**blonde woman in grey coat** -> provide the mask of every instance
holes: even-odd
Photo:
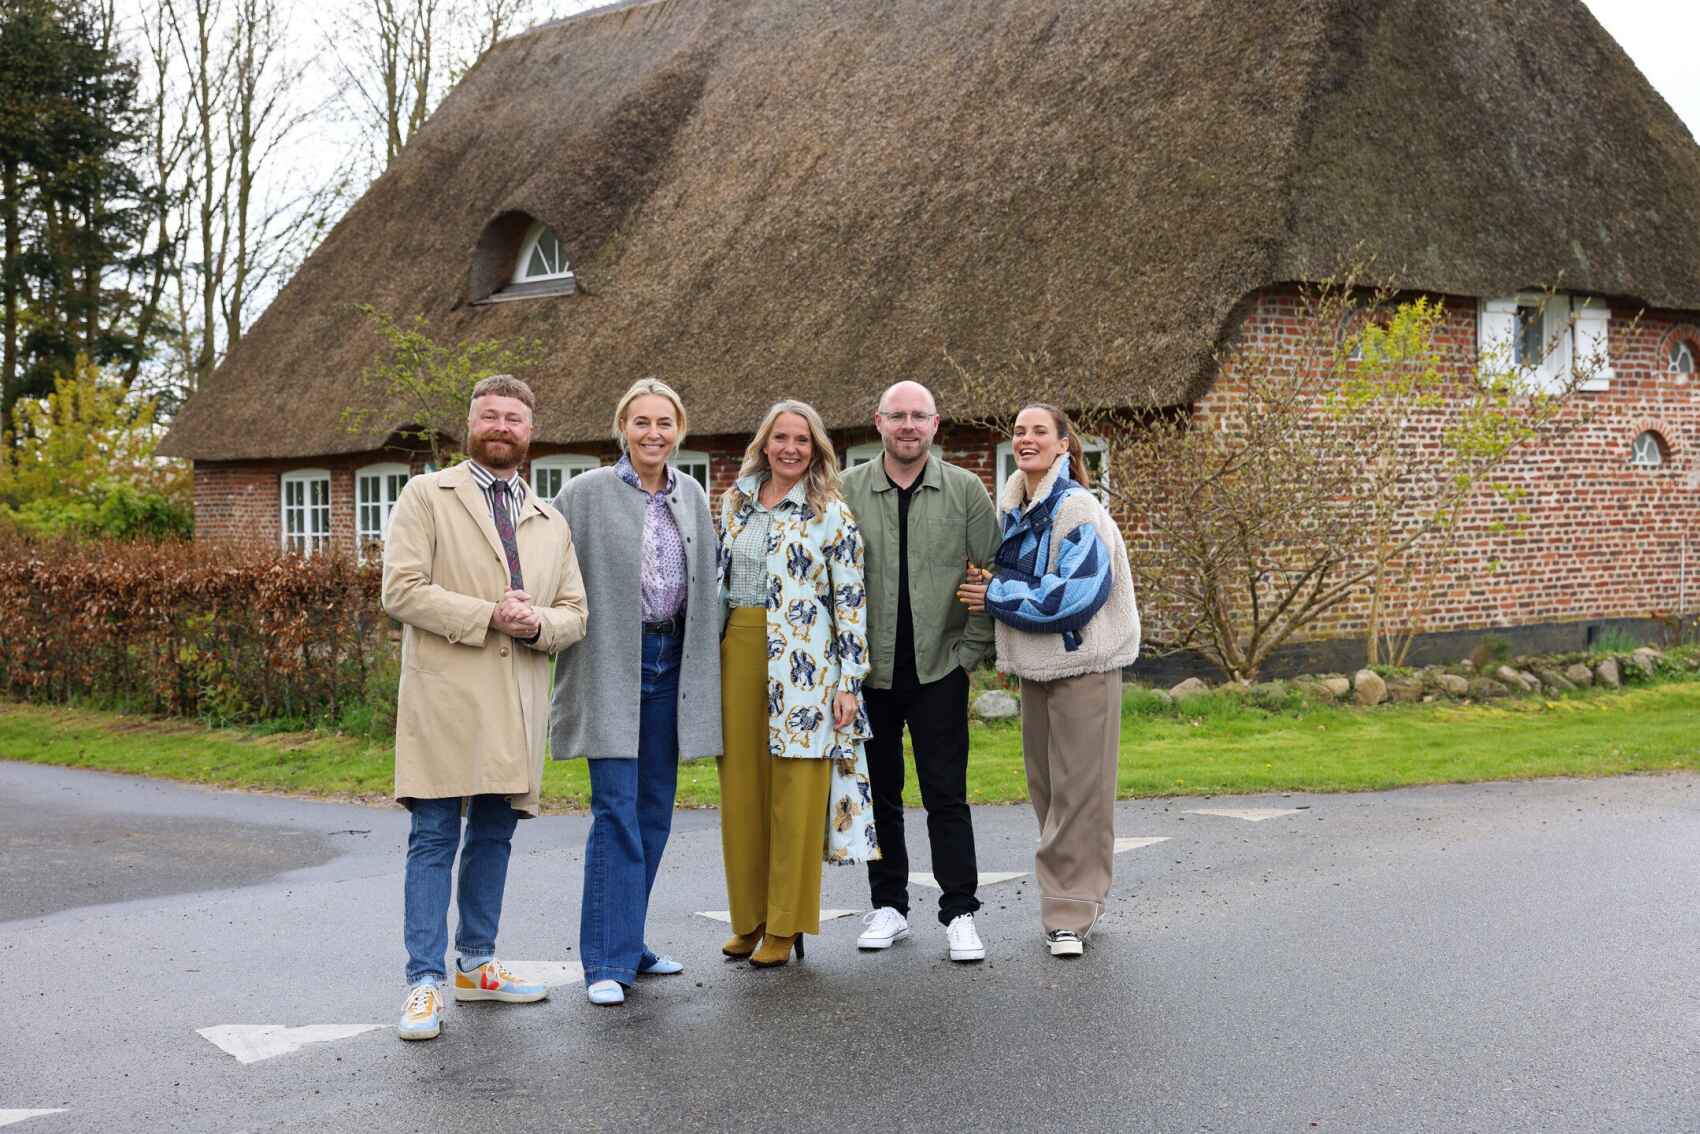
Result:
[[[643,934],[649,898],[670,830],[679,761],[721,754],[719,616],[716,538],[703,487],[666,463],[686,433],[686,410],[675,390],[652,377],[635,383],[617,403],[614,432],[625,453],[616,465],[581,474],[568,481],[553,503],[566,518],[578,545],[589,619],[585,640],[562,654],[557,665],[550,735],[554,759],[588,758],[592,822],[586,848],[579,949],[590,1001],[600,1005],[620,1004],[638,976],[679,974],[682,963],[650,949]]]

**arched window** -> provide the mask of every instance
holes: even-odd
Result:
[[[1644,468],[1658,468],[1666,463],[1667,447],[1662,439],[1656,432],[1649,430],[1637,435],[1632,444],[1632,466]]]
[[[533,223],[522,244],[511,281],[516,284],[569,279],[573,274],[563,246],[555,232],[540,221]]]
[[[1695,354],[1693,345],[1688,341],[1679,339],[1671,344],[1668,359],[1668,368],[1671,373],[1685,375],[1695,374]]]
[[[400,463],[381,463],[361,468],[356,473],[356,550],[361,560],[380,553],[394,508],[409,476],[408,466]]]
[[[531,463],[531,485],[543,500],[551,500],[559,493],[566,480],[601,466],[596,458],[580,454],[558,454],[535,459]]]

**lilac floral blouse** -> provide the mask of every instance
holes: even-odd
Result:
[[[688,568],[682,537],[667,505],[667,496],[675,487],[676,472],[668,466],[666,483],[661,491],[650,493],[644,488],[628,457],[622,455],[614,470],[621,479],[645,493],[646,503],[640,570],[642,622],[658,622],[683,615],[688,593]]]

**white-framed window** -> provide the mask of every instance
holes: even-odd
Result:
[[[331,536],[330,472],[323,469],[301,469],[284,473],[281,479],[281,542],[284,549],[311,556],[329,548]]]
[[[877,440],[851,446],[845,450],[844,466],[846,470],[880,458],[883,453],[883,442]]]
[[[532,224],[521,245],[511,282],[515,284],[547,280],[570,279],[573,275],[564,247],[556,234],[539,220]]]
[[[1608,353],[1609,308],[1603,300],[1577,296],[1524,293],[1514,296],[1482,299],[1478,311],[1478,341],[1481,365],[1484,371],[1511,364],[1520,368],[1538,390],[1555,393],[1566,388],[1579,367],[1585,375],[1578,388],[1587,391],[1608,390],[1613,376]]]
[[[1679,340],[1672,343],[1668,357],[1668,371],[1674,374],[1689,375],[1695,374],[1695,353],[1692,344],[1685,340]]]
[[[381,463],[358,469],[355,476],[356,552],[361,559],[367,558],[368,551],[379,551],[387,534],[392,513],[409,475],[408,465],[400,463]]]
[[[1632,465],[1641,468],[1657,468],[1666,464],[1666,448],[1661,437],[1655,431],[1647,430],[1637,435],[1632,443]]]
[[[1102,439],[1082,436],[1081,441],[1085,462],[1092,475],[1093,483],[1092,491],[1101,502],[1108,503],[1107,483],[1108,473],[1108,446]],[[998,445],[996,453],[996,465],[998,472],[994,495],[1001,491],[1002,486],[1018,470],[1011,441],[1005,441]]]
[[[707,453],[694,450],[678,449],[672,455],[669,462],[678,472],[695,478],[707,493],[709,489],[710,459]]]
[[[543,500],[552,500],[566,482],[576,476],[601,466],[595,457],[578,454],[558,454],[535,459],[531,463],[531,486]]]

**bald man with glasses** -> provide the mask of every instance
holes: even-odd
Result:
[[[875,821],[883,857],[868,864],[872,906],[857,944],[864,950],[883,950],[910,936],[907,855],[902,797],[904,778],[903,729],[909,730],[928,829],[934,876],[941,888],[939,912],[951,961],[982,961],[987,953],[975,927],[977,865],[966,785],[968,750],[968,672],[991,656],[994,630],[985,614],[972,614],[955,598],[967,564],[988,565],[999,544],[999,531],[990,495],[976,474],[943,461],[930,451],[940,421],[932,394],[921,384],[905,380],[884,391],[873,419],[882,441],[881,457],[850,470],[844,477],[845,495],[864,534],[868,640],[872,665],[862,690],[873,733],[867,748]]]

